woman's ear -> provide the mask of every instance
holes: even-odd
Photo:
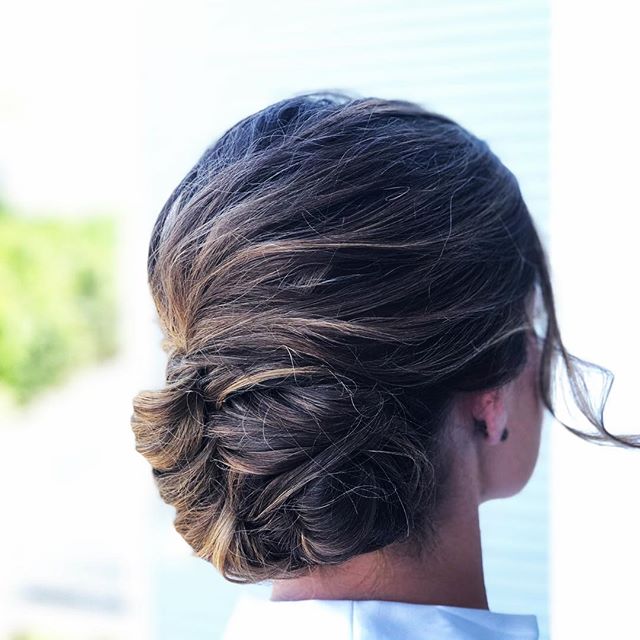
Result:
[[[475,400],[472,410],[474,419],[486,425],[484,432],[485,436],[485,442],[490,445],[499,444],[503,439],[508,420],[507,401],[507,397],[510,390],[510,385],[508,384],[499,388],[479,394]]]

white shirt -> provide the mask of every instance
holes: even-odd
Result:
[[[536,615],[506,614],[479,609],[375,600],[325,600],[315,599],[292,601],[272,601],[254,594],[242,594],[236,603],[222,640],[409,640],[537,640],[539,636]]]

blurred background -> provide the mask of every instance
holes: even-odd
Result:
[[[265,584],[242,587],[225,582],[210,565],[195,557],[172,527],[173,511],[158,499],[147,462],[136,452],[129,424],[132,398],[139,389],[161,386],[164,362],[158,327],[146,283],[145,262],[150,229],[165,199],[209,143],[241,118],[283,97],[316,89],[339,89],[362,95],[410,99],[453,117],[487,142],[516,175],[550,254],[563,335],[569,351],[611,369],[616,375],[605,415],[614,433],[640,430],[631,402],[637,392],[638,339],[636,150],[640,141],[634,61],[640,53],[629,3],[616,0],[587,7],[572,2],[455,0],[326,0],[322,3],[116,0],[109,2],[24,0],[5,7],[0,42],[0,360],[0,496],[4,505],[0,530],[0,640],[212,639],[220,636],[236,598],[245,590],[267,594]],[[547,417],[539,465],[529,486],[515,498],[483,504],[481,515],[488,595],[492,611],[537,614],[542,638],[638,638],[639,560],[634,548],[640,535],[640,454],[586,444]]]

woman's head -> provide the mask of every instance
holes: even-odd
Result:
[[[408,102],[310,93],[279,102],[239,122],[210,147],[173,193],[155,223],[149,251],[149,282],[165,336],[167,386],[135,397],[133,423],[138,450],[149,460],[162,498],[176,509],[175,527],[198,555],[212,562],[229,580],[245,582],[293,576],[317,565],[335,564],[401,540],[434,541],[438,509],[445,495],[453,456],[451,430],[458,421],[485,420],[490,447],[508,415],[509,438],[500,444],[518,455],[505,456],[497,446],[487,448],[484,499],[515,493],[526,483],[536,461],[542,404],[553,412],[550,391],[553,363],[559,354],[576,376],[559,336],[546,257],[515,178],[482,140],[449,119]],[[581,408],[601,433],[584,438],[613,438],[574,385]],[[535,334],[533,306],[538,299],[546,320],[545,336]],[[524,421],[513,418],[519,410],[528,416]]]

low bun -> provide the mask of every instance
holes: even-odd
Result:
[[[218,411],[215,395],[208,395],[206,381],[213,377],[181,362],[182,378],[175,378],[175,360],[170,360],[173,380],[164,390],[139,393],[134,402],[133,427],[139,452],[150,461],[161,498],[176,508],[175,527],[198,555],[215,565],[230,582],[252,582],[292,576],[316,565],[336,564],[360,554],[411,536],[425,510],[416,508],[417,504],[429,509],[435,484],[434,467],[414,427],[410,427],[395,397],[380,389],[359,386],[317,367],[313,377],[295,371],[299,383],[291,386],[276,367],[271,381],[229,396]]]

